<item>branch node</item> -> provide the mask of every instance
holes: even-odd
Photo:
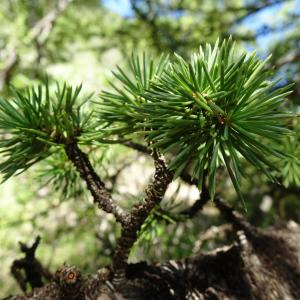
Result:
[[[145,191],[145,195],[144,202],[134,205],[132,210],[126,219],[122,227],[121,236],[118,241],[117,244],[113,259],[113,274],[114,272],[113,284],[117,286],[122,285],[126,278],[125,273],[127,265],[127,260],[131,249],[138,237],[138,233],[142,226],[154,207],[160,203],[170,182],[172,181],[174,173],[167,169],[163,160],[155,150],[153,150],[152,155],[154,160],[155,172],[153,178],[153,182],[149,184]]]

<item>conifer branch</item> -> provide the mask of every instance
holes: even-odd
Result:
[[[206,185],[205,178],[202,183],[201,192],[199,199],[197,199],[191,207],[183,211],[181,214],[186,216],[190,218],[193,218],[198,212],[202,210],[202,209],[211,198],[209,194],[209,191]],[[208,175],[206,174],[205,174],[204,178]]]
[[[236,230],[242,230],[250,237],[256,237],[259,233],[259,229],[250,224],[245,218],[228,205],[221,199],[217,197],[214,201],[217,207],[220,211],[224,218],[234,226]]]
[[[129,62],[130,70],[126,73],[120,67],[114,75],[122,87],[113,86],[114,91],[104,91],[101,95],[102,100],[99,104],[99,122],[106,122],[111,128],[111,134],[126,135],[139,133],[163,153],[170,153],[172,158],[168,163],[168,168],[175,171],[175,179],[188,169],[191,178],[195,179],[200,188],[206,172],[210,198],[214,199],[217,177],[217,171],[220,166],[225,166],[239,198],[243,200],[240,184],[240,179],[244,174],[241,164],[242,159],[246,160],[264,173],[270,181],[277,181],[271,170],[277,169],[270,157],[285,158],[286,154],[278,148],[278,142],[284,136],[289,136],[292,132],[285,127],[283,120],[292,116],[280,107],[291,91],[291,85],[276,88],[276,80],[270,82],[271,71],[266,69],[270,56],[262,62],[255,52],[248,56],[246,52],[238,54],[234,41],[230,39],[221,43],[217,41],[214,46],[207,45],[192,55],[189,62],[176,54],[171,63],[167,56],[158,62],[144,57],[133,56]],[[109,135],[109,126],[105,131]]]
[[[131,250],[138,237],[138,233],[142,226],[154,207],[160,203],[169,185],[173,178],[174,173],[168,170],[164,162],[155,151],[152,155],[154,159],[155,173],[153,178],[153,182],[149,184],[145,191],[145,197],[143,203],[135,204],[127,219],[127,223],[122,227],[121,236],[118,241],[114,255],[113,260],[114,283],[121,285],[125,278],[125,270],[127,263],[126,263]]]
[[[86,182],[88,190],[90,191],[93,197],[95,203],[97,203],[99,207],[108,213],[112,213],[116,219],[118,223],[124,224],[125,220],[125,215],[120,207],[115,204],[112,199],[110,194],[105,188],[104,184],[94,170],[86,154],[80,150],[76,141],[74,141],[65,145],[65,151],[69,159],[73,163],[80,175],[82,179]]]

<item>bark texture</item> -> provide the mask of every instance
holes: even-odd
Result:
[[[162,159],[154,152],[154,158],[155,172],[153,182],[149,184],[145,191],[145,197],[143,202],[135,205],[129,215],[126,226],[122,227],[121,235],[117,243],[115,253],[113,259],[114,282],[118,285],[123,283],[126,270],[126,264],[130,251],[137,239],[138,233],[142,226],[154,207],[160,203],[165,193],[167,188],[173,177],[173,173],[167,169]]]
[[[125,220],[125,216],[121,209],[112,200],[110,195],[105,188],[105,184],[101,180],[94,170],[86,154],[80,150],[76,142],[73,142],[65,145],[65,151],[70,161],[72,162],[79,173],[82,179],[86,182],[88,190],[90,191],[93,197],[95,203],[104,211],[108,213],[112,213],[116,218],[116,220],[122,224]]]
[[[238,229],[236,243],[217,250],[180,261],[170,261],[164,264],[156,264],[150,265],[142,263],[127,266],[126,273],[126,279],[122,286],[114,286],[109,279],[111,277],[108,270],[101,270],[96,274],[84,277],[73,267],[64,267],[56,273],[56,280],[41,288],[34,289],[33,293],[22,296],[11,296],[5,299],[10,300],[23,300],[27,299],[52,300],[64,300],[68,299],[79,300],[88,299],[92,300],[115,299],[194,299],[279,300],[289,299],[296,300],[300,299],[300,226],[294,222],[264,230],[253,230],[252,226],[236,220],[239,216],[233,213],[226,218],[235,218],[234,228]]]

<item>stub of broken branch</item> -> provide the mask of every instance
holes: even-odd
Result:
[[[64,266],[57,270],[55,276],[55,282],[59,285],[60,289],[60,294],[61,299],[66,300],[78,300],[83,299],[83,290],[82,279],[80,271],[74,266],[72,266],[64,265]]]
[[[43,278],[47,280],[52,280],[52,274],[45,268],[41,264],[37,259],[35,255],[36,250],[40,242],[40,238],[41,237],[37,236],[36,240],[30,247],[25,244],[21,242],[19,243],[21,252],[24,253],[25,257],[14,261],[11,267],[11,273],[17,282],[23,292],[26,292],[28,283],[32,289],[43,286]]]
[[[91,276],[82,277],[76,267],[64,265],[56,274],[55,280],[40,288],[36,288],[29,294],[21,296],[10,296],[4,300],[24,300],[35,299],[52,300],[56,299],[65,300],[79,300],[88,299],[92,300],[125,299],[155,299],[159,300],[172,299],[201,299],[205,300],[218,299],[250,299],[273,300],[285,299],[298,300],[300,293],[300,253],[299,249],[300,233],[300,226],[293,221],[282,227],[271,227],[267,229],[260,229],[258,237],[247,238],[252,234],[244,235],[245,231],[249,231],[249,225],[252,231],[255,227],[244,220],[231,208],[220,200],[217,200],[217,205],[227,219],[234,224],[235,228],[240,230],[238,234],[239,242],[232,245],[216,249],[208,253],[204,253],[178,261],[173,260],[168,262],[149,265],[145,262],[128,265],[126,269],[126,277],[120,286],[110,281],[109,271],[105,269]],[[23,244],[23,249],[33,249],[37,247],[38,241],[33,246],[29,247]],[[154,181],[148,188],[154,185]]]

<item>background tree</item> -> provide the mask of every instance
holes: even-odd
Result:
[[[9,1],[1,4],[1,29],[3,66],[1,72],[4,79],[3,95],[8,96],[8,82],[12,83],[20,89],[44,77],[45,72],[59,80],[66,80],[71,83],[84,82],[84,91],[100,91],[107,83],[105,77],[111,77],[109,70],[131,54],[133,45],[141,50],[151,48],[154,56],[162,50],[179,53],[185,58],[206,41],[215,41],[216,37],[225,37],[231,34],[246,47],[258,47],[256,41],[264,41],[263,46],[265,52],[272,48],[274,53],[271,63],[280,67],[277,72],[287,81],[297,81],[297,59],[286,59],[296,54],[298,23],[296,1],[264,1],[224,3],[209,1],[184,1],[175,2],[133,1],[125,19],[95,1],[81,1],[53,3],[38,1]],[[16,240],[26,240],[39,232],[43,237],[39,254],[43,261],[48,261],[50,269],[54,270],[65,261],[76,265],[86,272],[95,272],[99,267],[109,263],[119,230],[111,218],[102,215],[90,202],[81,200],[89,197],[79,177],[62,152],[58,151],[55,155],[35,166],[39,172],[39,181],[36,180],[36,169],[3,185],[5,192],[2,202],[2,259],[7,266],[2,272],[3,296],[14,283],[9,279],[9,265],[16,256]],[[160,256],[162,260],[185,257],[200,249],[207,250],[228,243],[233,237],[227,227],[221,227],[223,222],[214,206],[209,203],[202,212],[188,209],[198,197],[197,189],[187,187],[180,178],[171,188],[177,191],[177,196],[168,192],[160,208],[155,210],[145,225],[131,258],[152,260]],[[247,218],[257,225],[266,226],[278,218],[299,220],[299,203],[297,198],[299,181],[299,163],[294,159],[287,158],[279,161],[289,168],[282,169],[284,186],[271,184],[254,168],[242,161],[242,169],[249,175],[242,181],[241,190],[247,200]],[[152,163],[148,155],[137,156],[137,152],[121,145],[109,146],[85,146],[91,160],[96,167],[99,174],[106,174],[103,179],[116,198],[126,195],[128,208],[140,198],[143,188],[151,174]],[[221,169],[218,173],[219,180],[215,191],[231,204],[240,203],[234,191],[228,184],[228,175]],[[283,143],[284,151],[297,153],[299,147],[297,134]],[[36,31],[43,42],[34,42],[34,27],[54,14],[55,18],[41,31]],[[146,173],[145,180],[128,183],[128,171],[136,173],[140,168]],[[260,14],[267,15],[275,11],[279,14],[275,24],[258,22]],[[219,225],[221,229],[212,239],[201,241],[200,237],[205,236]],[[297,112],[297,83],[289,104]],[[90,261],[83,261],[78,253],[95,258]],[[9,188],[18,192],[13,198],[6,193]],[[124,141],[127,146],[139,148],[135,143]],[[248,26],[255,19],[260,26]],[[295,119],[289,126],[299,128]],[[19,185],[30,187],[30,189],[16,189]],[[194,215],[197,211],[197,217],[186,219],[186,215]],[[101,222],[98,217],[94,217],[94,213],[101,214]],[[270,44],[266,42],[269,36],[273,37]],[[279,38],[277,32],[286,34]],[[148,152],[143,146],[140,151]],[[171,232],[177,233],[170,239]],[[199,202],[193,207],[200,208]],[[7,55],[17,59],[7,59]]]

